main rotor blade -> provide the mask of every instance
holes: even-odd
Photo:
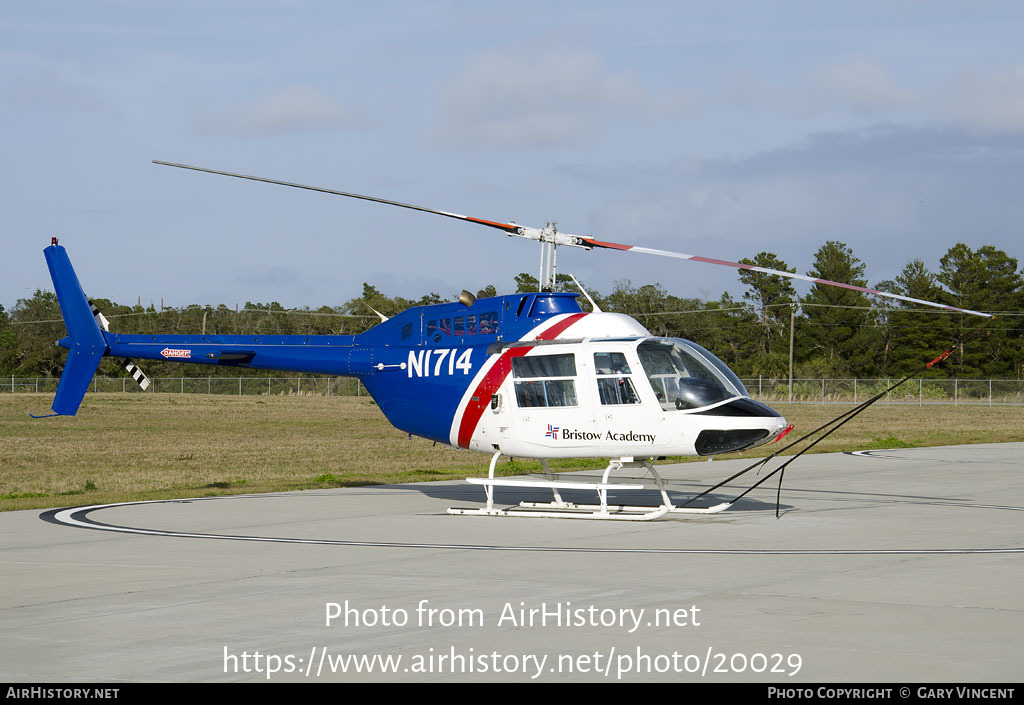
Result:
[[[648,254],[686,260],[690,260],[725,266],[806,281],[813,283],[843,288],[877,296],[895,299],[911,303],[992,319],[992,314],[985,313],[872,289],[798,274],[791,272],[771,269],[735,262],[710,258],[694,255],[636,246],[601,241],[588,237],[581,237],[582,243],[591,247]]]
[[[272,179],[217,170],[183,164],[154,160],[154,164],[162,165],[256,181],[343,196],[390,205],[476,223],[502,230],[511,234],[521,234],[522,228],[515,223],[503,223],[486,220],[473,217],[375,197]]]
[[[154,160],[155,164],[268,183],[370,201],[443,216],[475,223],[502,230],[511,235],[576,247],[609,249],[634,252],[714,264],[806,281],[817,284],[839,287],[868,294],[951,311],[988,318],[994,317],[989,314],[853,285],[735,262],[638,246],[602,241],[586,236],[579,236],[556,232],[553,228],[539,229],[521,226],[512,222],[504,223],[477,218],[376,197],[254,176],[176,163]]]

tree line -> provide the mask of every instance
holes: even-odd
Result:
[[[602,309],[632,315],[654,335],[688,338],[713,351],[741,377],[785,378],[789,372],[791,330],[794,375],[799,378],[836,377],[894,377],[912,373],[949,347],[974,336],[945,363],[922,376],[1024,378],[1024,275],[1015,259],[995,247],[956,244],[941,258],[938,272],[931,272],[919,258],[908,262],[896,279],[874,283],[874,289],[996,314],[995,319],[983,319],[866,295],[860,292],[815,284],[804,297],[798,297],[790,279],[740,269],[739,282],[746,288],[739,299],[725,292],[716,300],[677,297],[658,283],[635,286],[629,281],[618,281],[610,294],[587,290]],[[361,296],[339,305],[287,310],[278,303],[247,303],[243,308],[194,304],[177,310],[124,305],[105,299],[94,299],[116,332],[139,334],[356,334],[380,322],[376,312],[391,316],[411,306],[440,303],[446,299],[434,292],[415,300],[389,296],[366,283]],[[0,306],[0,374],[7,376],[58,376],[66,354],[53,343],[66,334],[54,292],[39,290],[31,298],[19,299],[10,312]],[[868,287],[864,264],[844,242],[828,241],[818,249],[808,276]],[[761,252],[740,262],[761,267],[796,272],[772,252]],[[159,361],[145,361],[145,370],[151,377],[180,375],[181,366]],[[525,273],[514,278],[519,293],[537,291],[537,278]],[[99,374],[113,376],[125,374],[117,360],[104,359]],[[238,374],[236,369],[209,367],[202,374]],[[568,276],[558,275],[558,286],[565,291],[575,288]],[[483,295],[496,295],[494,285],[483,286]]]

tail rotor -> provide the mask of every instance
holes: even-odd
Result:
[[[124,358],[122,362],[129,375],[135,380],[143,391],[147,391],[152,382],[140,368],[136,365],[132,359]],[[109,322],[96,305],[92,299],[87,300],[97,324],[102,331],[109,332]]]

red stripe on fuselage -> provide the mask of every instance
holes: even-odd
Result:
[[[469,443],[481,417],[490,404],[492,395],[499,389],[511,370],[511,359],[526,355],[533,347],[515,347],[505,350],[485,375],[474,391],[463,414],[458,433],[458,447],[469,448]],[[572,315],[549,328],[535,338],[535,340],[552,340],[587,314],[580,313]]]

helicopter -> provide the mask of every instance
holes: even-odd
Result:
[[[118,357],[144,390],[150,383],[134,361],[140,359],[357,377],[393,426],[409,434],[455,447],[492,454],[487,477],[466,479],[484,488],[485,507],[447,509],[455,515],[521,516],[648,521],[671,513],[710,514],[726,510],[733,502],[697,507],[675,505],[651,460],[668,456],[713,456],[752,448],[780,439],[792,428],[778,411],[753,399],[739,378],[712,352],[689,340],[655,336],[628,315],[602,311],[582,288],[593,310],[584,312],[577,293],[554,292],[557,246],[618,250],[704,262],[852,289],[874,295],[984,317],[988,314],[847,284],[729,261],[617,243],[560,232],[553,224],[537,228],[467,216],[370,196],[157,160],[157,164],[367,200],[479,224],[541,243],[540,291],[487,297],[463,291],[458,301],[409,308],[355,335],[127,335],[109,331],[108,321],[85,295],[65,248],[54,238],[44,252],[68,335],[56,343],[69,351],[49,416],[76,414],[102,357]],[[659,505],[609,504],[609,493],[642,490],[644,484],[611,483],[611,474],[623,469],[651,475],[661,500]],[[598,482],[556,479],[549,469],[548,459],[609,457],[609,461]],[[530,479],[496,477],[496,464],[502,456],[540,459],[545,477]],[[494,487],[551,490],[551,502],[522,502],[506,509],[495,506]],[[562,490],[596,491],[597,503],[587,504],[563,500]]]

